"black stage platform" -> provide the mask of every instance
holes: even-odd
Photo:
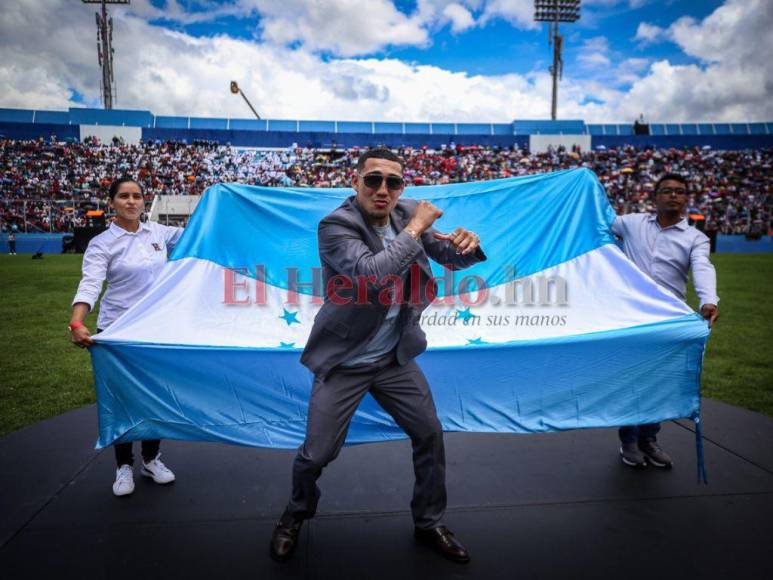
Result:
[[[409,504],[413,477],[407,441],[349,447],[324,473],[319,516],[305,526],[293,561],[280,566],[268,558],[268,541],[274,524],[288,497],[292,452],[184,442],[164,442],[163,459],[176,473],[178,482],[163,488],[137,474],[134,495],[116,499],[111,492],[114,467],[112,450],[95,452],[96,411],[91,405],[0,438],[0,579],[15,578],[334,578],[338,579],[511,578],[773,578],[773,419],[707,399],[703,404],[709,486],[696,484],[695,440],[691,421],[666,423],[660,438],[677,463],[673,471],[627,469],[618,460],[616,432],[608,429],[534,435],[446,434],[449,504],[447,523],[468,546],[473,562],[458,566],[413,543]]]

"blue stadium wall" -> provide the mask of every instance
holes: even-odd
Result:
[[[581,120],[515,120],[510,123],[422,123],[239,119],[157,116],[148,111],[71,108],[67,111],[40,111],[0,108],[0,137],[15,139],[50,138],[53,134],[60,140],[79,140],[81,125],[103,125],[140,127],[143,140],[170,140],[188,142],[203,140],[243,147],[284,148],[296,143],[301,146],[324,147],[336,146],[345,147],[377,145],[438,147],[445,144],[504,146],[528,147],[529,135],[590,135],[592,147],[616,147],[624,145],[663,147],[709,146],[713,148],[731,150],[773,147],[773,123],[691,123],[650,125],[651,136],[634,135],[631,124],[587,124]]]
[[[529,144],[529,135],[421,134],[388,134],[269,131],[203,129],[174,129],[142,128],[142,138],[146,141],[177,141],[189,143],[201,140],[242,147],[284,148],[293,145],[321,148],[336,146],[342,148],[382,145],[393,147],[405,146],[438,148],[442,145],[454,144],[526,148]],[[641,136],[629,135],[625,136],[591,136],[591,146],[595,148],[601,146],[609,148],[631,145],[642,148],[648,146],[660,148],[706,146],[721,150],[733,150],[773,148],[773,135],[705,135]],[[79,141],[79,125],[11,123],[0,122],[0,138],[24,140],[43,138],[48,139],[55,135],[58,140],[69,141]]]
[[[80,137],[79,125],[72,125],[41,123],[16,123],[0,122],[0,138],[20,140],[32,140],[40,138],[48,139],[54,136],[61,141],[78,141]]]
[[[283,148],[295,144],[306,147],[325,148],[335,145],[340,148],[361,147],[380,144],[391,147],[409,146],[416,147],[426,146],[435,148],[452,143],[464,145],[487,145],[505,147],[516,145],[520,147],[528,147],[529,140],[528,136],[464,135],[442,134],[377,134],[355,133],[260,131],[234,130],[166,129],[142,129],[142,140],[178,141],[190,143],[197,140],[214,141],[239,147]]]

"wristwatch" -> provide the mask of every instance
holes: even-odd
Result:
[[[405,228],[405,230],[414,240],[418,241],[419,237],[419,233],[414,230],[410,228]]]

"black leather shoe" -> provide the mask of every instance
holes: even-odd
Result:
[[[303,521],[286,524],[281,521],[277,524],[273,532],[270,545],[270,554],[272,559],[279,562],[284,562],[290,559],[297,544],[298,537]]]
[[[466,548],[460,541],[456,539],[453,533],[444,526],[439,526],[431,529],[415,529],[415,537],[417,541],[432,548],[446,558],[457,563],[467,563],[471,560]]]

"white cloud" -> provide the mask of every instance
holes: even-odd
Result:
[[[340,56],[365,56],[392,46],[427,46],[431,32],[450,24],[453,33],[459,33],[479,25],[486,25],[490,20],[503,19],[520,29],[536,29],[539,25],[533,21],[533,0],[417,0],[415,9],[410,15],[398,9],[393,0],[290,0],[233,0],[229,3],[206,0],[196,3],[196,10],[183,8],[177,0],[167,0],[162,8],[156,8],[147,0],[136,0],[128,10],[132,13],[145,19],[162,19],[185,24],[209,21],[226,16],[254,18],[261,40],[281,45],[301,45],[313,51],[324,51]]]
[[[771,68],[770,56],[773,52],[773,4],[768,0],[729,0],[700,22],[687,17],[677,20],[669,29],[669,34],[685,53],[707,62],[734,64],[746,68],[756,65],[770,72]]]
[[[236,79],[262,116],[270,118],[408,121],[508,122],[514,118],[548,118],[550,104],[550,76],[544,72],[525,75],[472,75],[431,66],[419,66],[394,59],[321,57],[310,47],[321,46],[325,37],[345,50],[346,46],[333,37],[334,26],[293,50],[281,43],[225,37],[199,38],[151,25],[136,12],[150,6],[139,1],[130,11],[114,8],[118,107],[150,110],[157,114],[227,117],[250,117],[242,101],[228,92],[228,82]],[[584,71],[567,69],[559,94],[559,112],[562,118],[582,118],[590,122],[629,122],[643,112],[650,121],[748,121],[773,119],[773,64],[768,55],[773,53],[769,4],[760,0],[730,0],[702,21],[680,19],[667,29],[669,37],[702,64],[674,65],[664,59],[654,63],[645,58],[618,59],[603,36],[588,40],[584,46],[587,67]],[[90,101],[99,100],[99,71],[96,59],[93,7],[62,0],[16,0],[4,6],[0,20],[0,106],[63,109],[74,105],[70,91],[77,91]],[[474,15],[483,13],[487,5],[456,1]],[[442,10],[453,3],[436,1],[433,8]],[[418,11],[405,19],[418,19]],[[298,37],[301,27],[288,37]]]
[[[646,22],[640,22],[637,29],[634,39],[638,41],[643,45],[654,43],[664,40],[665,36],[666,30],[655,25],[652,25]]]
[[[545,115],[545,98],[529,81],[518,75],[487,77],[455,73],[432,66],[416,66],[393,59],[323,59],[304,47],[294,50],[276,44],[224,37],[198,38],[149,24],[141,18],[114,9],[116,62],[117,106],[121,108],[148,109],[157,114],[227,117],[250,117],[242,101],[228,92],[228,81],[236,79],[263,117],[280,118],[423,121],[430,120],[505,121],[516,114]],[[33,3],[0,13],[0,49],[5,57],[0,64],[0,105],[13,107],[62,109],[72,105],[70,90],[76,90],[88,99],[99,99],[99,76],[94,43],[94,24],[89,7],[70,8],[64,0],[48,0],[46,6]],[[47,11],[62,16],[56,19],[44,16]]]
[[[475,25],[475,21],[473,15],[468,9],[461,5],[456,3],[453,3],[446,6],[443,10],[443,16],[447,18],[451,23],[453,32],[456,33],[461,32]]]
[[[539,27],[538,23],[534,22],[534,5],[533,0],[490,0],[485,3],[481,20],[481,24],[497,18],[501,18],[507,21],[517,28],[526,29],[535,29]]]
[[[668,28],[667,34],[685,53],[702,61],[704,65],[673,65],[667,61],[660,61],[653,65],[648,76],[635,83],[621,106],[630,112],[635,107],[645,107],[650,119],[691,121],[705,119],[730,121],[769,120],[773,117],[773,61],[769,58],[773,51],[773,5],[767,0],[729,0],[700,22],[690,18],[680,18]]]
[[[578,62],[581,66],[592,69],[597,68],[605,68],[610,66],[611,62],[609,56],[610,49],[607,37],[599,36],[585,40],[583,44],[579,49],[577,59]]]
[[[370,0],[366,3],[356,0],[319,0],[312,2],[305,0],[285,0],[278,2],[271,0],[253,0],[261,16],[262,39],[279,44],[299,43],[311,51],[329,51],[342,56],[351,56],[367,54],[377,51],[388,45],[425,45],[429,40],[428,33],[419,19],[407,16],[401,12],[388,0]]]

